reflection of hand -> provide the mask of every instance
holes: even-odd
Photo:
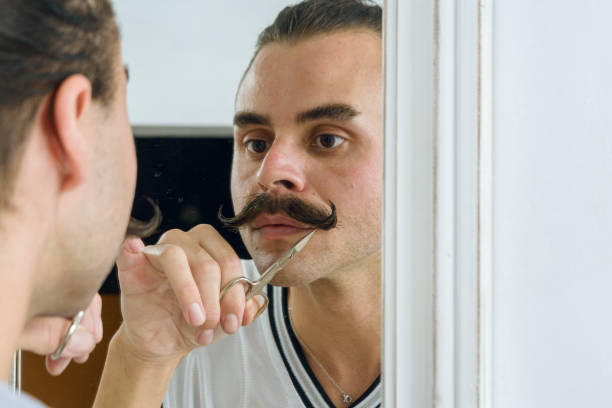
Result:
[[[57,349],[64,337],[71,323],[68,319],[57,317],[39,317],[31,319],[25,327],[21,335],[19,344],[22,349],[46,356],[46,368],[51,375],[60,375],[73,359],[76,363],[84,363],[88,358],[95,345],[101,341],[103,333],[101,315],[102,302],[99,294],[96,294],[85,312],[84,316],[62,353],[60,358],[52,361],[49,356]]]
[[[210,344],[221,336],[223,331],[230,334],[238,330],[240,326],[251,324],[259,306],[253,299],[245,303],[245,293],[240,284],[233,288],[219,301],[220,290],[227,282],[242,275],[241,261],[230,246],[212,226],[200,225],[188,231],[170,230],[164,234],[156,245],[145,247],[140,239],[127,238],[117,261],[122,300],[122,311],[124,322],[121,328],[124,346],[141,360],[153,362],[167,362],[179,360],[195,347]]]

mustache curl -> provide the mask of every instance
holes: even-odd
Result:
[[[163,219],[160,207],[150,198],[146,196],[141,197],[149,203],[153,210],[153,216],[148,220],[140,220],[133,217],[130,218],[126,233],[126,236],[134,236],[142,238],[146,238],[154,234],[158,229]]]
[[[254,198],[243,208],[241,212],[233,217],[226,217],[222,214],[223,206],[219,207],[218,218],[225,227],[236,231],[250,222],[263,213],[275,214],[282,213],[289,217],[294,219],[299,222],[318,229],[325,230],[329,230],[337,226],[337,218],[336,207],[330,200],[329,203],[331,210],[329,212],[291,195],[273,197],[268,193],[261,193],[254,196]]]

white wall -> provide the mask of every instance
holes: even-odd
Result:
[[[233,115],[233,99],[239,80],[253,53],[257,34],[271,23],[278,12],[285,6],[295,2],[288,0],[268,0],[255,2],[251,0],[215,1],[193,0],[168,1],[116,0],[114,4],[121,28],[124,60],[129,65],[130,79],[128,90],[128,105],[131,121],[133,125],[230,126]]]
[[[575,2],[552,0],[436,0],[433,14],[425,6],[429,0],[388,0],[397,14],[386,30],[386,78],[405,78],[404,85],[387,82],[385,134],[388,158],[386,165],[385,202],[385,276],[392,287],[385,295],[385,309],[397,322],[385,325],[385,374],[394,381],[385,382],[385,406],[434,406],[438,408],[612,408],[612,295],[612,52],[610,47],[612,2],[589,0]],[[434,201],[427,205],[428,195],[402,195],[434,175]],[[415,181],[413,169],[432,155],[427,145],[413,142],[428,137],[433,141],[433,169],[421,169],[421,178]],[[405,85],[412,82],[433,87],[433,102]],[[425,256],[433,256],[433,293],[428,292],[428,265],[416,265]],[[435,254],[413,251],[434,239]],[[435,126],[416,126],[428,118],[424,112],[434,112]],[[423,302],[416,289],[431,295],[433,302]],[[433,216],[433,228],[417,228]],[[433,372],[432,390],[424,380]],[[398,174],[400,160],[406,161],[403,174]],[[430,71],[417,69],[426,60]],[[422,383],[415,387],[417,375],[422,375]],[[394,252],[403,241],[406,249]]]
[[[493,2],[493,263],[492,400],[494,408],[565,407],[612,407],[612,295],[612,58],[610,40],[612,36],[612,1],[585,0],[578,3],[552,0],[503,0]]]
[[[233,102],[238,83],[253,54],[257,35],[272,22],[280,10],[298,0],[243,0],[221,1],[199,0],[159,1],[135,0],[115,0],[114,5],[122,31],[122,40],[124,60],[129,66],[131,76],[128,91],[128,106],[132,125],[151,126],[230,126],[233,116]]]

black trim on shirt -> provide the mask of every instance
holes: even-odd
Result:
[[[292,326],[288,309],[288,288],[284,287],[282,290],[282,306],[284,322],[292,344],[294,349],[307,373],[313,383],[330,408],[335,408],[335,406],[314,374],[305,356],[302,348],[296,336]]]
[[[286,327],[290,340],[295,352],[308,375],[321,396],[325,401],[329,408],[336,408],[315,375],[307,361],[306,357],[294,331],[290,320],[288,308],[288,288],[285,287],[281,289],[282,320]],[[268,287],[270,305],[269,306],[269,317],[274,338],[286,368],[293,383],[304,404],[308,407],[312,407],[313,405],[295,375],[289,363],[281,344],[278,329],[276,324],[274,312],[273,301],[275,291],[273,287]],[[366,398],[379,386],[381,377],[379,375],[364,393],[363,393],[351,404],[349,408],[357,406]]]
[[[367,397],[371,394],[370,393],[374,391],[376,387],[380,384],[380,374],[363,394],[355,401],[353,403],[349,408],[356,406]],[[375,408],[379,408],[381,406],[380,404]]]
[[[268,304],[269,319],[272,331],[273,337],[289,376],[296,390],[302,401],[307,408],[314,408],[313,404],[311,403],[292,370],[281,345],[278,331],[276,324],[274,313],[274,288],[269,286],[268,287],[268,292],[269,306]]]

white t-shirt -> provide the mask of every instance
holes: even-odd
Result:
[[[42,408],[44,407],[40,402],[25,394],[21,394],[18,398],[13,392],[5,383],[0,382],[0,407],[5,408]]]
[[[269,307],[254,323],[208,347],[201,347],[192,351],[179,365],[171,381],[163,404],[164,408],[265,408],[334,407],[309,367],[289,321],[287,313],[287,288],[268,286]],[[351,408],[375,408],[380,406],[382,395],[379,377],[363,395],[356,399]],[[244,275],[252,279],[257,277],[258,273],[252,261],[243,261]]]

